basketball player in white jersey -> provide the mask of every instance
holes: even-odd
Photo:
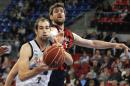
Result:
[[[43,63],[43,60],[41,60],[45,57],[43,57],[44,51],[47,47],[51,45],[49,40],[48,40],[50,32],[51,31],[49,21],[44,18],[39,18],[36,22],[35,26],[36,30],[35,28],[36,37],[35,40],[33,40],[27,43],[23,44],[20,50],[20,56],[18,62],[17,61],[18,75],[16,77],[16,86],[48,86],[49,78],[50,80],[51,71],[49,67]],[[70,64],[74,63],[73,62],[71,55],[65,52],[65,63]]]

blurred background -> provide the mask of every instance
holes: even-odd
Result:
[[[86,39],[97,40],[95,39],[116,43],[125,43],[129,48],[130,46],[130,0],[0,0],[0,45],[6,45],[10,48],[10,52],[8,52],[0,57],[0,86],[4,86],[3,85],[7,76],[13,65],[14,65],[18,58],[19,52],[19,50],[22,44],[33,39],[34,35],[33,28],[34,23],[37,18],[41,16],[48,18],[49,18],[48,13],[49,7],[56,2],[62,2],[65,4],[66,12],[67,10],[66,16],[65,27],[69,29],[82,37]],[[69,79],[66,79],[65,83],[69,81],[71,82],[71,86],[129,86],[130,82],[130,54],[129,52],[129,57],[126,57],[123,51],[124,50],[110,49],[93,49],[85,48],[74,45],[71,49],[70,52],[74,59],[74,64],[70,67],[68,67],[67,72],[68,77],[69,75]],[[12,82],[12,86],[15,86],[15,79],[13,84]]]

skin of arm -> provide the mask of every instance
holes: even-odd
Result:
[[[17,62],[13,67],[9,73],[6,79],[5,84],[4,86],[11,86],[12,83],[14,79],[18,72],[18,60]]]
[[[96,40],[90,40],[84,39],[77,35],[78,34],[73,33],[73,35],[75,39],[74,45],[75,44],[76,44],[80,46],[92,48],[102,49],[111,48],[123,49],[127,49],[129,48],[122,43],[114,43],[102,41]]]
[[[65,62],[67,65],[72,65],[73,64],[73,60],[71,55],[65,51],[64,50]]]
[[[52,45],[55,45],[61,47],[63,52],[63,55],[65,59],[65,63],[68,65],[72,65],[73,64],[73,60],[71,54],[70,54],[67,52],[66,52],[61,43],[57,42]],[[48,47],[45,51],[46,53],[47,49],[49,49]]]
[[[50,68],[46,65],[45,64],[41,65],[40,65],[36,67],[31,70],[29,68],[29,58],[31,55],[31,48],[29,44],[27,43],[23,45],[20,51],[20,56],[18,64],[18,75],[20,79],[21,81],[22,79],[22,81],[30,78],[44,71],[49,69]]]

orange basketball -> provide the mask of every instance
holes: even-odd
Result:
[[[64,52],[64,51],[61,46],[56,46],[58,45],[54,44],[48,48],[45,52],[43,57],[43,61],[46,62],[44,63],[53,68],[55,68],[61,66],[64,62],[65,61]]]

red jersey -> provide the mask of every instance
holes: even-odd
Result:
[[[67,66],[68,65],[64,64],[56,70],[53,70],[52,73],[49,84],[47,85],[50,86],[64,86],[64,81],[66,76],[67,77],[66,73],[67,71],[66,70]],[[71,31],[65,28],[64,31],[64,37],[63,46],[66,51],[67,51],[72,47],[74,40],[74,39],[73,35]],[[59,32],[60,27],[56,25],[52,25],[52,27],[56,27]]]
[[[64,28],[64,37],[63,46],[65,50],[67,50],[71,48],[73,44],[74,40],[74,38],[72,32],[66,28]],[[52,27],[56,27],[59,32],[60,27],[56,25],[52,25]]]

